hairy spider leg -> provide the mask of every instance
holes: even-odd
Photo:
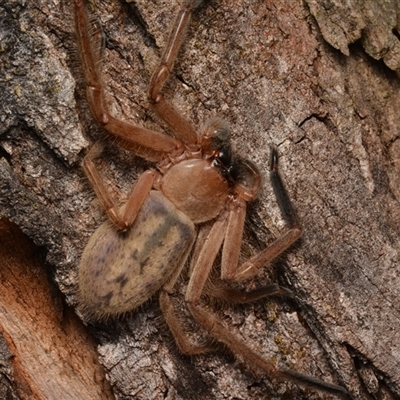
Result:
[[[77,36],[78,47],[82,62],[85,79],[87,87],[87,97],[90,109],[95,119],[111,134],[120,140],[125,147],[131,148],[139,155],[151,161],[157,161],[161,159],[164,153],[169,153],[181,146],[181,142],[173,137],[140,127],[114,117],[110,112],[105,100],[105,91],[101,76],[101,65],[102,35],[101,28],[97,27],[92,17],[88,17],[88,11],[86,8],[85,0],[75,0],[75,21]]]
[[[192,144],[196,143],[198,139],[196,131],[190,122],[185,119],[172,105],[165,101],[162,90],[166,82],[172,71],[173,67],[192,16],[192,11],[201,3],[197,0],[186,0],[182,5],[176,19],[160,61],[158,66],[153,74],[149,88],[149,99],[153,107],[163,119],[173,130],[177,134],[178,138],[186,144]]]
[[[278,154],[276,149],[272,146],[271,150],[270,177],[272,186],[280,209],[289,226],[288,231],[268,247],[238,267],[238,261],[240,253],[240,245],[242,241],[243,230],[246,213],[246,200],[239,195],[236,200],[230,212],[229,218],[222,255],[221,276],[223,280],[238,282],[248,279],[255,275],[257,271],[286,250],[301,236],[301,228],[291,202],[278,171]]]
[[[108,216],[117,227],[123,231],[127,230],[133,223],[152,187],[156,176],[156,170],[148,170],[141,174],[129,196],[128,200],[122,208],[118,207],[110,195],[109,191],[106,186],[104,181],[99,174],[93,160],[101,155],[102,147],[100,143],[96,143],[90,150],[84,159],[83,164],[84,170],[95,192]]]

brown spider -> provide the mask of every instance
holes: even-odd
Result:
[[[288,290],[275,284],[247,293],[235,291],[207,282],[217,255],[222,247],[221,270],[221,281],[238,282],[253,277],[261,268],[291,246],[301,236],[301,229],[278,171],[278,157],[275,148],[271,152],[270,178],[280,207],[289,225],[288,231],[271,245],[239,266],[239,258],[247,203],[255,199],[261,184],[260,174],[254,164],[232,152],[228,126],[220,120],[213,120],[199,136],[195,130],[163,96],[162,90],[171,72],[193,11],[198,6],[199,0],[188,0],[183,3],[158,66],[151,79],[148,96],[150,103],[175,134],[174,137],[148,130],[115,118],[108,110],[98,67],[101,48],[100,30],[95,29],[86,9],[84,0],[75,0],[75,16],[78,41],[87,87],[88,102],[94,118],[125,147],[144,158],[156,162],[156,168],[144,172],[139,178],[124,207],[118,209],[94,165],[94,159],[101,155],[101,145],[94,145],[84,160],[84,169],[110,220],[102,224],[92,236],[83,253],[79,276],[79,298],[82,309],[93,319],[122,314],[138,307],[159,290],[161,310],[181,352],[187,354],[198,354],[210,350],[210,346],[194,345],[188,340],[175,312],[170,296],[190,253],[194,253],[185,299],[188,307],[196,322],[203,327],[214,340],[222,343],[246,361],[273,377],[293,380],[302,385],[310,386],[342,396],[350,396],[344,388],[289,370],[279,370],[244,343],[214,314],[202,305],[203,292],[214,297],[237,303],[247,303],[266,296],[291,294]]]

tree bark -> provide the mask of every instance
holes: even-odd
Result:
[[[218,308],[218,312],[249,345],[278,364],[346,387],[356,399],[394,399],[400,397],[400,262],[400,162],[399,7],[397,2],[346,2],[346,8],[338,2],[271,0],[209,1],[196,14],[165,93],[199,129],[210,118],[218,116],[230,122],[237,151],[257,163],[265,175],[264,190],[249,212],[243,255],[248,255],[269,243],[286,230],[268,181],[269,144],[277,145],[281,158],[281,172],[304,230],[303,238],[286,254],[267,268],[246,288],[277,281],[294,292],[295,300],[269,299],[247,306]],[[60,2],[5,0],[0,6],[1,41],[0,182],[0,214],[17,224],[45,253],[52,278],[70,306],[75,307],[79,259],[86,242],[105,216],[79,165],[87,149],[105,133],[94,123],[87,106],[73,30],[73,1]],[[321,399],[334,397],[293,384],[250,374],[244,365],[218,353],[188,359],[177,352],[154,299],[131,315],[102,324],[88,325],[87,329],[97,340],[99,357],[117,399],[262,399],[266,398]],[[98,1],[94,12],[103,26],[106,39],[103,72],[109,101],[115,115],[161,133],[167,129],[147,104],[147,85],[180,4],[171,0],[153,2],[138,0],[134,2]],[[111,139],[99,165],[118,202],[124,203],[139,173],[151,165],[114,146]],[[15,356],[11,342],[18,341],[0,319],[0,328],[11,353]],[[16,368],[6,376],[18,381]]]
[[[60,301],[59,296],[55,296],[41,261],[40,252],[32,242],[13,224],[5,219],[0,219],[0,283],[1,290],[0,313],[0,332],[6,345],[0,355],[7,360],[2,365],[12,368],[12,374],[2,373],[0,381],[0,398],[43,399],[113,399],[103,368],[98,363],[96,350],[92,339],[72,310],[58,307]],[[15,397],[11,397],[11,389],[7,384],[7,378],[14,380]]]

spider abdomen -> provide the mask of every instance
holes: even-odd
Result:
[[[120,314],[136,308],[142,304],[156,292],[185,261],[195,238],[195,230],[194,225],[190,219],[180,211],[158,191],[151,191],[131,228],[126,232],[117,231],[108,220],[96,230],[86,247],[82,257],[80,268],[80,299],[87,313],[96,319],[111,315]]]

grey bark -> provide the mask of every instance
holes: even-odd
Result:
[[[237,150],[257,163],[265,175],[264,190],[250,211],[243,253],[248,254],[269,243],[286,229],[268,182],[269,143],[278,146],[284,179],[305,231],[301,241],[257,278],[257,283],[276,281],[295,292],[295,301],[269,299],[246,307],[219,309],[220,314],[246,342],[279,364],[347,387],[357,399],[394,399],[400,397],[400,272],[399,258],[400,221],[399,58],[399,12],[397,2],[346,2],[346,8],[335,2],[293,1],[211,1],[195,16],[166,93],[198,127],[216,115],[230,122]],[[104,135],[87,110],[73,33],[72,2],[30,2],[7,0],[0,5],[1,24],[0,213],[18,224],[47,254],[47,261],[54,270],[54,278],[69,305],[76,306],[75,296],[79,259],[87,239],[105,217],[79,165],[88,146]],[[178,353],[162,320],[156,299],[128,317],[88,328],[97,339],[99,355],[118,399],[200,399],[332,398],[325,394],[248,373],[243,365],[217,353],[188,359]],[[107,39],[104,55],[104,78],[115,115],[161,132],[166,128],[148,107],[146,98],[147,84],[165,42],[168,30],[179,6],[175,0],[126,2],[100,1],[95,6]],[[115,147],[111,143],[99,165],[116,198],[123,204],[139,172],[150,165]]]

